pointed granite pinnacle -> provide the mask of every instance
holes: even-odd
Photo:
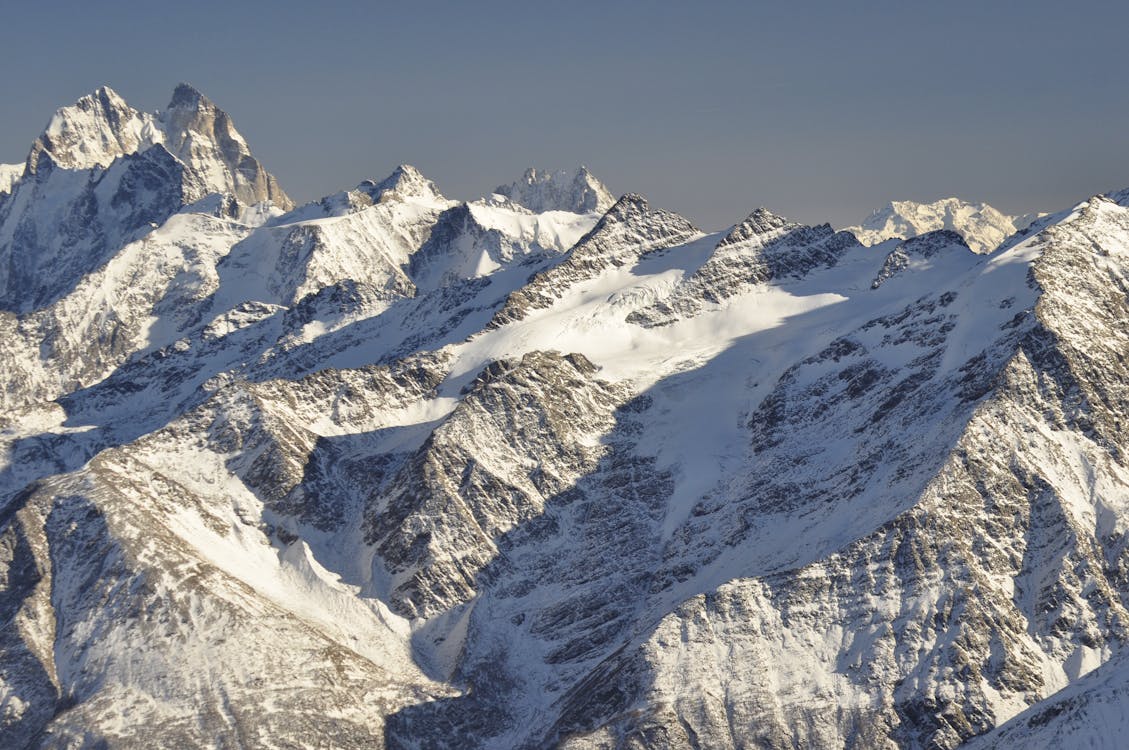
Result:
[[[753,238],[778,230],[797,227],[799,225],[762,207],[758,207],[744,220],[730,231],[723,240],[718,243],[718,247],[744,242]]]
[[[182,108],[191,108],[195,109],[204,108],[214,108],[215,106],[208,98],[192,85],[185,82],[181,82],[175,87],[169,104],[167,109]]]

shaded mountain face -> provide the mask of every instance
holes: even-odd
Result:
[[[410,165],[303,206],[292,206],[220,110],[184,85],[163,114],[139,114],[106,88],[57,113],[0,199],[0,722],[3,747],[300,746],[423,748],[975,747],[1073,746],[1118,726],[1129,625],[1129,339],[1129,208],[1102,196],[1044,217],[985,252],[960,227],[916,226],[912,236],[869,243],[855,233],[798,224],[760,207],[730,229],[710,233],[632,193],[613,201],[590,173],[536,172],[485,200],[456,202]]]
[[[182,208],[213,194],[226,195],[243,207],[269,202],[283,209],[291,207],[290,200],[254,157],[226,114],[189,85],[178,85],[167,110],[156,115],[137,112],[110,88],[103,88],[58,111],[32,146],[21,176],[0,192],[0,309],[22,314],[60,300],[87,274],[107,263],[128,243],[141,240]]]

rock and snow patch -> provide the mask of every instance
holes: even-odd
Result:
[[[616,202],[589,173],[530,173],[485,201],[453,202],[411,166],[287,212],[268,200],[249,206],[240,189],[270,199],[275,189],[227,118],[197,92],[182,85],[165,114],[139,115],[106,89],[59,113],[36,146],[35,167],[0,198],[0,398],[0,650],[0,744],[443,746],[487,747],[728,746],[958,746],[981,732],[987,745],[1067,746],[1121,728],[1129,533],[1125,290],[1129,285],[1129,214],[1122,194],[1086,201],[1013,234],[1018,221],[961,201],[894,205],[860,234],[907,236],[867,246],[827,225],[802,226],[760,208],[726,232],[709,233],[631,193]]]
[[[1037,215],[1018,217],[1005,215],[986,203],[972,203],[951,197],[928,203],[908,201],[894,201],[884,208],[876,211],[860,225],[844,228],[851,232],[865,245],[873,245],[889,239],[909,239],[925,233],[943,229],[958,232],[975,252],[987,253],[999,246],[1004,239],[1027,226]]]
[[[615,203],[615,198],[601,182],[585,166],[573,171],[562,170],[555,172],[533,168],[527,169],[522,178],[508,185],[496,188],[494,192],[537,213],[549,211],[565,211],[575,213],[604,213]]]

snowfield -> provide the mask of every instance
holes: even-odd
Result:
[[[139,113],[106,87],[55,114],[21,166],[0,166],[0,746],[11,747],[672,748],[771,747],[1113,747],[1120,737],[1129,627],[1129,209],[1123,195],[1096,196],[1053,214],[1015,220],[983,204],[895,202],[852,230],[799,225],[760,207],[731,227],[708,232],[632,193],[616,199],[589,170],[531,171],[483,199],[454,201],[412,166],[295,207],[216,104],[182,84],[163,113]]]

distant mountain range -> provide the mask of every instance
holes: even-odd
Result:
[[[972,203],[949,197],[930,203],[917,203],[909,201],[894,201],[884,208],[875,212],[860,225],[846,228],[862,242],[869,245],[893,238],[907,239],[929,232],[943,229],[958,232],[976,253],[987,253],[997,248],[1004,240],[1037,220],[1043,214],[1030,214],[1018,217],[1005,215],[985,203]]]
[[[760,207],[732,227],[709,232],[633,193],[616,198],[589,170],[536,170],[476,201],[452,200],[413,166],[296,207],[221,110],[192,86],[179,85],[164,112],[140,113],[106,87],[57,112],[20,166],[0,166],[0,739],[2,747],[679,748],[769,747],[944,748],[1117,746],[1126,720],[1129,613],[1129,192],[1092,197],[1057,213],[1017,218],[953,198],[926,204],[895,202],[852,229],[800,225]]]

